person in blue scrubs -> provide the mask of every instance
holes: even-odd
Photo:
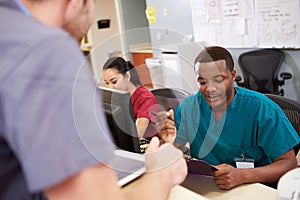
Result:
[[[170,144],[160,144],[157,137],[152,138],[145,155],[145,165],[147,172],[128,187],[118,187],[118,178],[111,164],[115,154],[115,148],[101,105],[101,96],[87,60],[81,51],[78,43],[91,26],[95,0],[0,0],[0,24],[1,30],[0,45],[1,49],[0,58],[1,73],[0,78],[1,85],[0,90],[0,200],[41,200],[52,199],[69,200],[96,199],[117,200],[124,199],[163,200],[167,199],[172,188],[184,180],[187,173],[186,163],[181,152]],[[157,162],[158,159],[165,161],[166,157],[168,162]],[[168,129],[167,123],[164,128]],[[170,128],[175,130],[174,126]]]
[[[226,49],[216,46],[210,46],[201,51],[196,58],[194,65],[199,87],[199,91],[186,98],[175,110],[175,121],[180,122],[176,126],[177,129],[176,138],[170,139],[169,142],[174,142],[177,147],[183,147],[189,142],[191,156],[195,158],[202,159],[218,167],[218,171],[213,172],[216,183],[220,189],[230,189],[241,184],[258,182],[272,184],[276,183],[283,174],[297,166],[293,147],[299,143],[299,137],[291,124],[279,106],[264,95],[244,88],[235,87],[234,84],[236,73],[234,69],[234,63],[231,54]]]

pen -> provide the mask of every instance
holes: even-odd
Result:
[[[179,124],[179,122],[178,122],[173,119],[169,117],[167,118],[169,119],[175,123],[175,124]],[[158,117],[157,113],[155,112],[150,112],[151,114],[152,115],[156,117]]]

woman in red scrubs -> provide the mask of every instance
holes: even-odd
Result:
[[[138,76],[137,72],[134,67],[130,62],[126,62],[123,58],[119,57],[110,57],[106,62],[103,67],[103,74],[102,76],[107,87],[120,90],[128,91],[130,94],[133,107],[134,116],[136,121],[137,131],[139,139],[146,138],[150,138],[158,134],[157,133],[154,123],[150,119],[152,111],[157,110],[158,103],[154,95],[146,88],[142,86]]]

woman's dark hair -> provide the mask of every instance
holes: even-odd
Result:
[[[134,65],[129,61],[127,61],[127,64],[129,68],[131,76],[131,79],[130,79],[133,84],[136,85],[142,85],[140,80],[139,77],[138,73]]]
[[[103,67],[103,71],[109,69],[115,69],[124,76],[125,76],[126,72],[129,71],[131,76],[130,81],[135,85],[141,85],[141,81],[140,80],[136,69],[133,64],[129,61],[125,61],[122,57],[110,57],[105,63]]]
[[[233,59],[229,51],[222,47],[216,46],[209,46],[211,47],[207,47],[199,53],[195,60],[194,65],[195,68],[197,62],[198,63],[205,63],[222,60],[225,60],[226,64],[226,68],[232,71],[234,67],[234,64]],[[196,68],[195,70],[197,70]]]

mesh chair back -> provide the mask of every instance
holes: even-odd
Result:
[[[165,108],[165,110],[173,109],[175,110],[179,103],[180,104],[187,96],[191,95],[188,92],[181,89],[173,88],[155,88],[157,89],[152,89],[151,92],[153,93],[157,100],[159,104]]]
[[[300,103],[297,102],[286,98],[281,96],[270,94],[264,94],[280,106],[284,112],[298,134],[300,137]],[[297,155],[298,152],[300,147],[300,142],[298,145],[294,147],[295,154]]]
[[[257,50],[243,53],[239,56],[238,61],[240,67],[243,75],[244,81],[244,87],[253,90],[263,93],[279,94],[279,87],[278,74],[283,61],[284,57],[283,53],[279,50],[275,49],[260,49],[262,50]]]

